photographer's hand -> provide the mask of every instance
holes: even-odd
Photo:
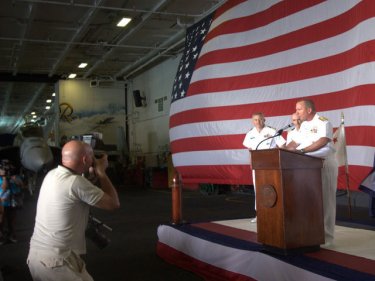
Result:
[[[120,207],[120,204],[117,192],[112,183],[105,172],[108,166],[108,155],[104,155],[100,157],[102,158],[95,159],[94,165],[94,169],[97,176],[100,182],[100,186],[104,192],[103,198],[94,206],[105,209],[110,209],[112,210]]]
[[[93,167],[90,167],[88,173],[85,174],[85,177],[92,183],[96,185],[98,183],[98,179],[96,175],[95,170]]]
[[[107,174],[105,172],[108,167],[108,156],[105,154],[104,154],[99,158],[95,158],[93,167],[96,175],[99,176]]]
[[[90,166],[88,173],[86,174],[86,178],[94,184],[97,184],[99,179],[98,178],[98,174],[105,174],[105,171],[108,166],[108,164],[107,155],[101,155],[101,158],[93,158],[93,164],[91,168]]]

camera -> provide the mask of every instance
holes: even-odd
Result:
[[[88,226],[87,224],[86,233],[86,237],[90,239],[99,249],[103,249],[107,247],[110,243],[111,242],[109,238],[104,234],[104,229],[109,230],[107,231],[112,231],[112,228],[102,222],[96,218],[91,215],[89,215]]]

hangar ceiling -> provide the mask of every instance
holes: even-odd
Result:
[[[29,121],[31,111],[36,112],[37,116],[48,116],[49,112],[46,108],[46,99],[53,99],[54,83],[60,79],[66,79],[70,73],[77,73],[76,79],[97,79],[107,81],[128,79],[137,75],[166,59],[181,52],[183,47],[186,27],[199,20],[223,4],[224,0],[65,0],[2,0],[0,6],[0,133],[15,133],[23,123]],[[116,27],[117,22],[124,16],[133,19],[125,28]],[[77,66],[84,61],[88,66],[82,69]]]

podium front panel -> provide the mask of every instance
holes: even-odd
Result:
[[[255,173],[257,215],[257,225],[258,241],[266,245],[283,249],[289,249],[314,246],[319,245],[324,243],[324,231],[321,176],[322,159],[321,159],[278,149],[257,151],[252,152],[252,165]]]
[[[285,230],[284,211],[284,195],[281,184],[281,171],[277,170],[255,170],[256,201],[257,211],[257,237],[258,241],[264,244],[276,247],[285,248],[285,235],[284,228]],[[275,194],[272,194],[272,188]]]

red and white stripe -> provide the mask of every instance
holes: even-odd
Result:
[[[351,177],[351,188],[356,189],[361,181],[373,166],[375,148],[375,51],[375,1],[367,0],[300,1],[296,0],[276,1],[267,0],[251,1],[230,0],[217,11],[196,66],[186,97],[171,104],[170,116],[170,138],[174,164],[186,182],[237,183],[246,184],[250,182],[248,151],[241,146],[244,136],[251,128],[250,118],[253,112],[262,111],[265,115],[267,124],[276,128],[280,128],[289,123],[297,101],[302,98],[311,98],[315,103],[319,114],[328,118],[336,128],[340,125],[341,111],[345,116],[345,122],[349,170]]]
[[[300,255],[300,262],[305,257],[309,257],[309,261],[293,265],[293,259],[288,260],[262,252],[258,252],[256,248],[237,247],[240,245],[230,244],[226,242],[238,240],[245,245],[257,244],[257,234],[249,229],[249,220],[233,220],[232,221],[208,222],[186,225],[179,227],[173,227],[166,225],[159,225],[157,232],[158,237],[157,254],[166,261],[203,276],[205,280],[309,280],[357,280],[366,278],[370,279],[375,276],[375,266],[374,254],[370,245],[374,235],[373,231],[341,227],[336,227],[337,236],[335,246],[317,251]],[[353,271],[353,275],[348,272],[344,273],[337,266]],[[350,246],[344,241],[355,241],[359,242]],[[208,232],[199,234],[202,229]],[[356,275],[363,274],[363,276]]]

